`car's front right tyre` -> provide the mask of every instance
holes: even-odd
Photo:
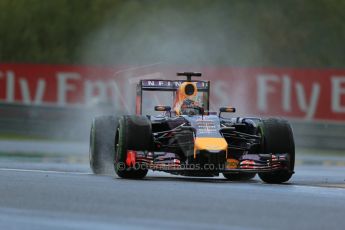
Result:
[[[118,127],[116,132],[115,143],[115,158],[114,163],[115,171],[118,176],[122,178],[136,179],[140,179],[144,178],[147,174],[148,170],[145,164],[128,165],[128,162],[126,162],[128,151],[146,151],[151,149],[152,139],[152,132],[151,123],[149,119],[145,116],[139,116],[133,115],[131,116],[123,116],[120,118]]]

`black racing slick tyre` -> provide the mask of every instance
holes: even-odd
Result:
[[[289,180],[293,174],[295,159],[295,148],[293,134],[292,129],[289,123],[286,120],[271,118],[261,122],[258,127],[262,137],[262,149],[263,153],[267,154],[276,153],[287,153],[289,158],[289,164],[287,169],[271,172],[258,174],[261,180],[267,183],[271,183],[276,184],[283,183]]]
[[[109,174],[113,173],[113,167],[112,167],[114,156],[115,150],[114,152],[115,146],[114,148],[115,133],[117,125],[117,119],[113,116],[100,116],[93,119],[91,127],[90,136],[90,143],[89,154],[90,166],[94,174]]]
[[[120,118],[118,127],[116,132],[115,145],[115,159],[114,163],[115,171],[118,176],[122,178],[137,179],[141,179],[145,177],[148,171],[144,164],[137,164],[134,166],[129,166],[126,164],[127,154],[128,150],[137,151],[147,151],[151,149],[152,143],[152,128],[150,120],[145,116],[123,116]]]
[[[223,176],[227,179],[231,181],[245,181],[253,179],[256,175],[256,173],[223,173]]]

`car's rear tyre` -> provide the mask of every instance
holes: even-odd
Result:
[[[223,173],[223,176],[227,179],[231,181],[245,181],[253,179],[256,175],[256,173]]]
[[[136,116],[123,116],[120,118],[118,127],[116,132],[115,145],[115,158],[114,165],[116,174],[121,178],[140,179],[145,177],[148,171],[144,164],[136,164],[135,167],[126,165],[127,153],[128,150],[139,151],[146,151],[151,149],[152,143],[152,129],[150,120],[145,116]]]
[[[93,119],[91,127],[90,136],[90,143],[89,154],[90,166],[94,174],[109,174],[113,173],[113,169],[112,165],[114,157],[114,146],[115,132],[117,124],[117,119],[113,116],[100,116]]]
[[[293,174],[295,159],[295,148],[293,134],[290,124],[285,120],[270,118],[271,119],[263,120],[259,125],[259,131],[262,136],[262,149],[263,153],[267,154],[276,153],[287,153],[290,159],[290,165],[288,165],[288,169],[281,170],[273,172],[265,173],[258,173],[260,179],[267,183],[281,183],[285,182],[289,180]]]

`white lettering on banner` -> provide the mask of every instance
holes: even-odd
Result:
[[[15,96],[15,76],[14,72],[10,71],[7,71],[7,77],[6,75],[7,80],[6,89],[7,87],[6,96],[6,102],[10,103],[15,101],[14,94]]]
[[[41,105],[42,103],[43,95],[45,91],[46,82],[42,79],[39,79],[38,81],[37,88],[33,102],[31,100],[31,94],[28,85],[27,80],[23,78],[22,77],[19,81],[21,91],[23,99],[23,103],[28,105],[32,104],[37,105]]]
[[[331,99],[332,102],[331,107],[333,112],[338,113],[345,113],[345,105],[342,106],[341,101],[341,96],[344,95],[345,95],[345,87],[342,87],[342,84],[345,84],[345,76],[335,76],[331,78],[332,83],[332,87],[331,89],[332,95]]]
[[[291,111],[291,80],[289,76],[288,75],[284,75],[283,77],[283,81],[282,94],[283,92],[282,100],[283,110],[286,111]]]
[[[68,91],[72,91],[75,90],[75,86],[71,84],[68,84],[68,80],[77,80],[81,78],[80,74],[73,72],[59,72],[57,73],[58,85],[58,91],[57,89],[58,95],[58,102],[57,102],[59,106],[63,106],[66,105],[66,94]]]
[[[99,81],[92,81],[86,80],[85,83],[84,96],[85,104],[90,105],[91,105],[96,102],[97,103],[106,103],[107,101],[107,86],[105,82]],[[98,94],[96,95],[94,95],[95,90],[97,90]]]
[[[308,104],[307,101],[304,88],[302,84],[297,82],[295,86],[296,88],[298,105],[301,110],[306,113],[305,118],[307,119],[311,119],[314,117],[317,106],[320,93],[320,85],[317,83],[313,83],[311,93],[310,100]]]
[[[258,75],[257,80],[258,78],[258,82],[257,99],[258,109],[261,111],[267,111],[268,105],[267,101],[267,97],[269,93],[273,93],[275,92],[275,88],[268,84],[271,82],[279,82],[279,78],[277,76],[273,75]]]
[[[155,86],[155,82],[153,81],[148,81],[148,85],[151,86]]]
[[[282,84],[282,108],[285,112],[289,112],[292,110],[291,95],[293,92],[291,77],[287,75],[283,75],[281,79],[276,75],[258,75],[257,80],[258,80],[257,101],[259,111],[268,111],[268,102],[269,94],[272,94],[276,92],[276,90],[272,83],[278,83]],[[297,102],[300,110],[306,113],[305,116],[306,119],[311,119],[314,117],[319,99],[320,91],[320,85],[317,83],[313,83],[309,103],[307,100],[304,87],[301,83],[297,82],[294,84],[297,96]]]

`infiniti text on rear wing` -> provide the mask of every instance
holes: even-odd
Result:
[[[172,91],[176,91],[180,85],[184,82],[187,82],[184,80],[141,80],[140,83],[139,87],[143,90],[153,90]],[[193,80],[192,82],[195,82],[199,91],[209,91],[210,82],[208,81],[197,81]]]

